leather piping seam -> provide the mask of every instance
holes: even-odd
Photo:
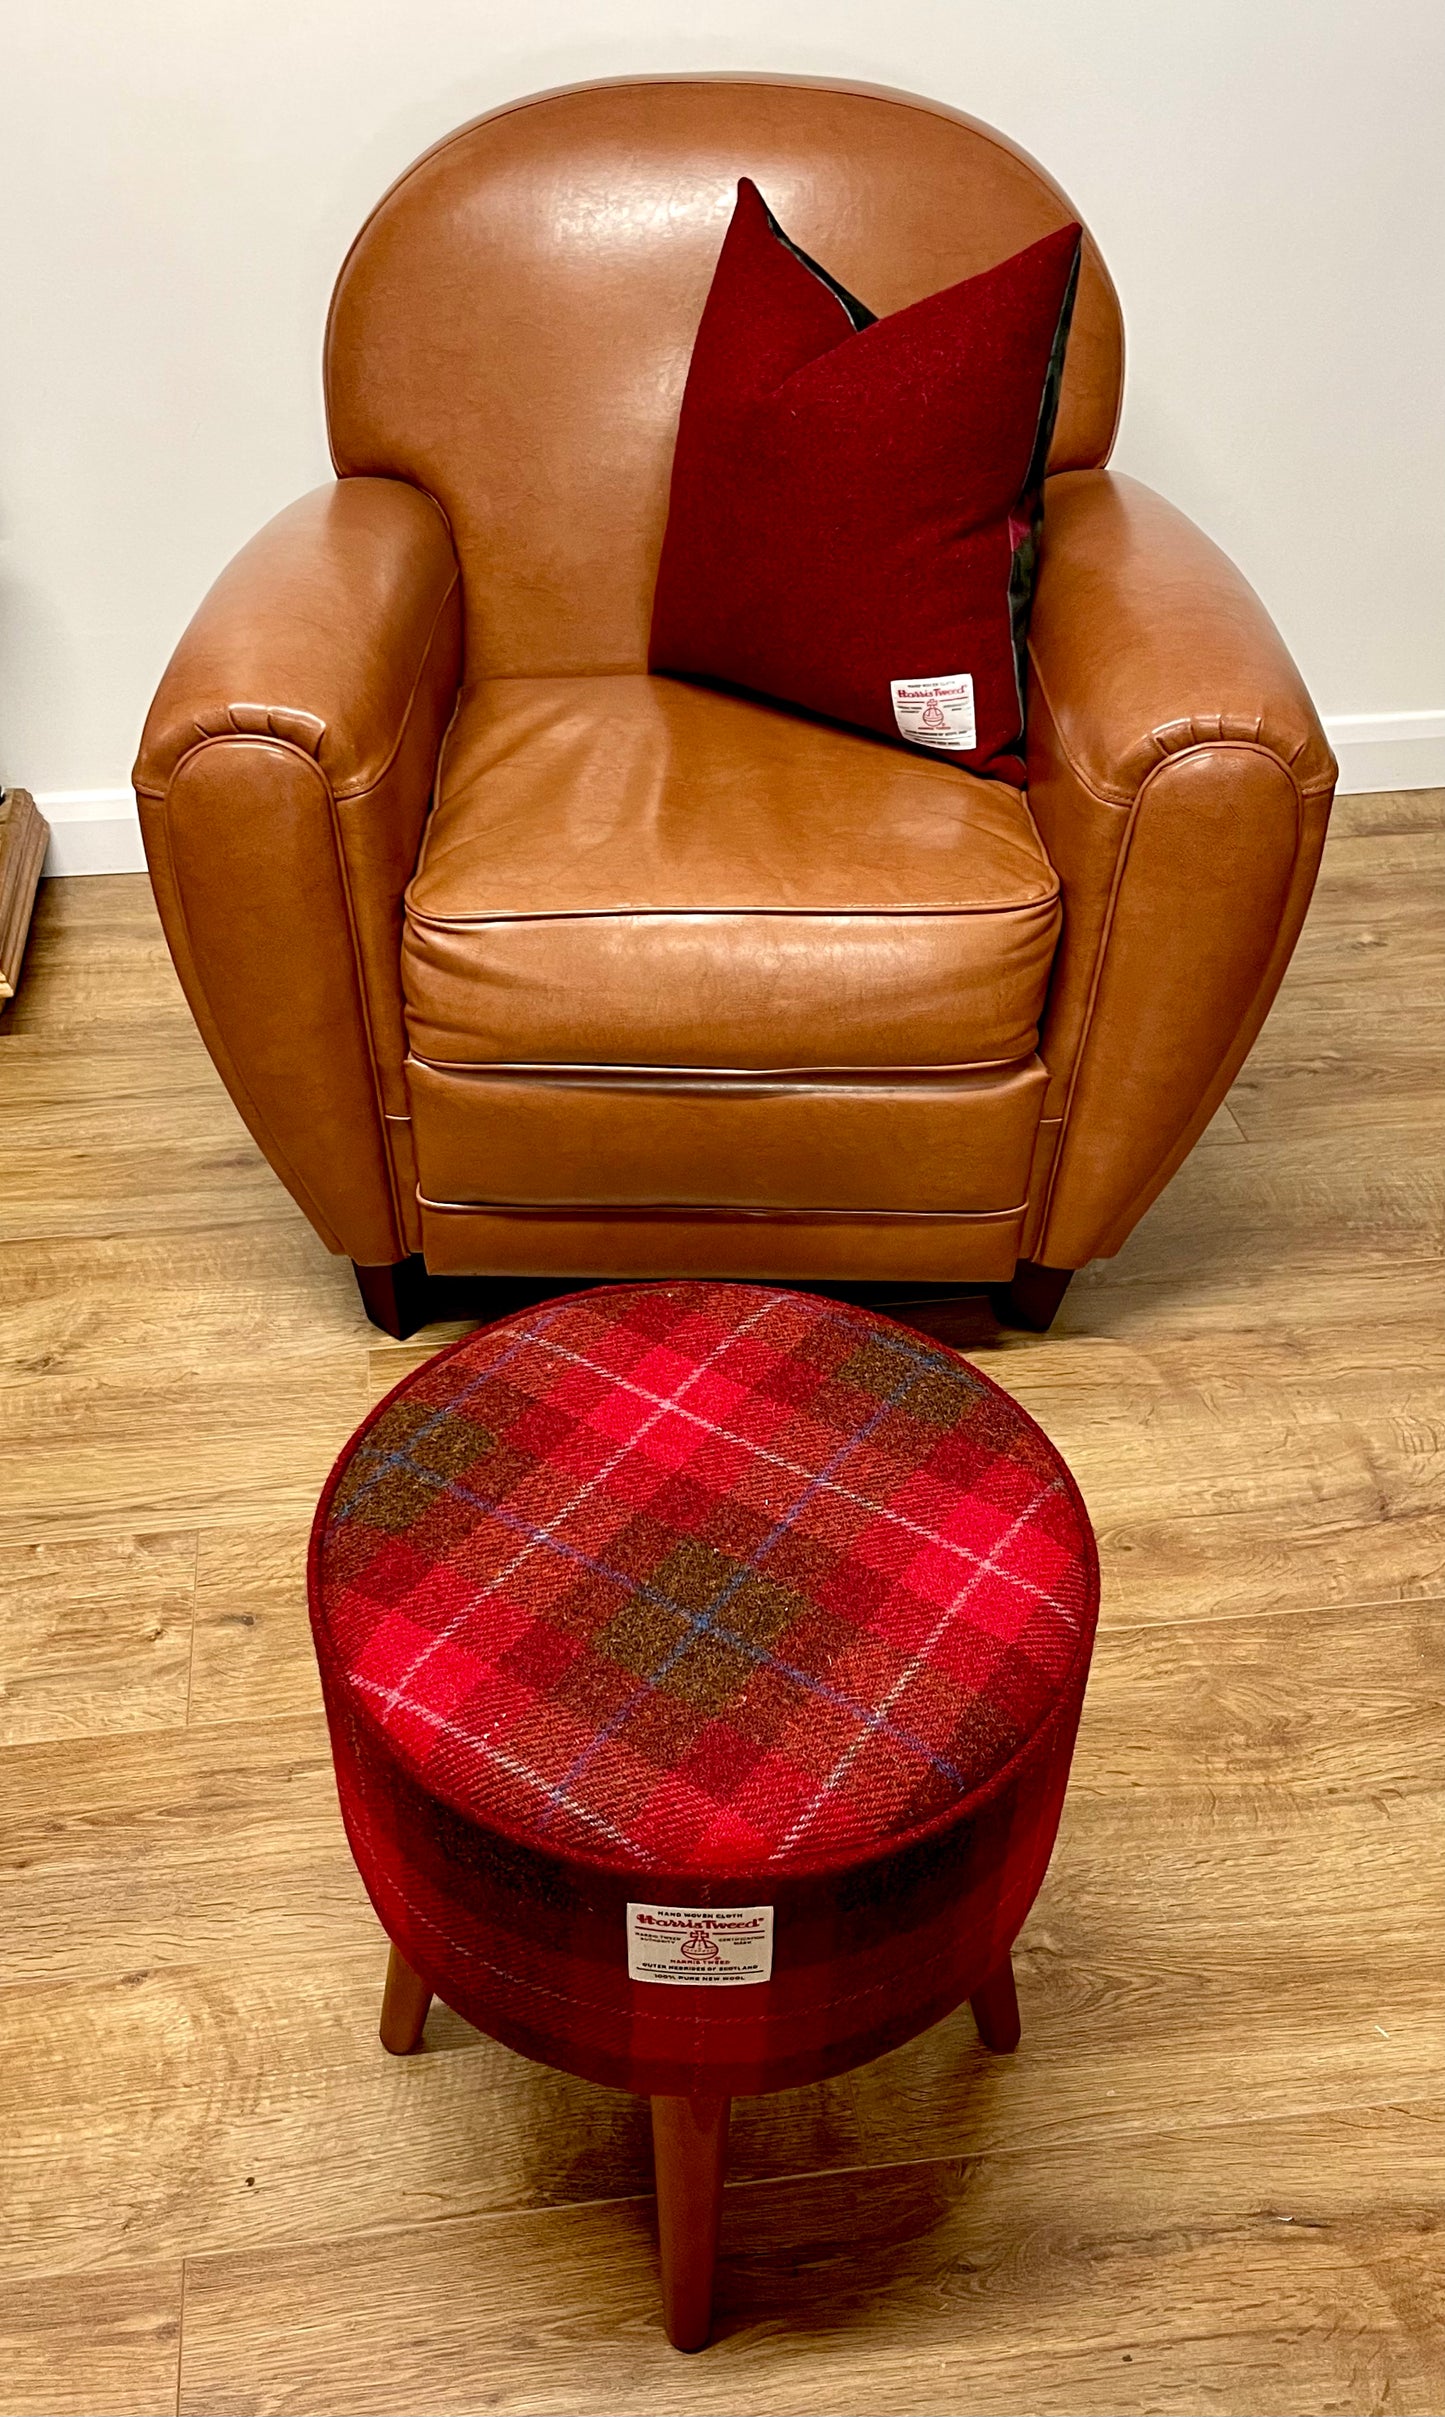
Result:
[[[328,804],[328,817],[350,939],[353,968],[378,1125],[378,1138],[386,1171],[397,1250],[404,1251],[405,1224],[401,1190],[386,1124],[386,1109],[365,967],[359,943],[359,932],[349,863],[342,833],[336,793],[329,778],[323,773]],[[420,671],[412,693],[414,698],[420,683]]]
[[[165,792],[158,797],[150,792],[143,793],[161,807],[171,886],[184,935],[194,981],[222,1043],[227,1064],[259,1130],[271,1136],[271,1120],[261,1110],[227,1040],[224,1025],[211,1001],[189,921],[183,885],[175,864],[170,825],[170,788],[181,768],[178,763]],[[274,1144],[276,1158],[286,1170],[286,1180],[298,1200],[309,1205],[306,1212],[335,1244],[339,1255],[344,1255],[333,1221],[314,1196],[311,1187],[293,1167],[290,1152]],[[315,761],[299,749],[287,749],[316,772]],[[201,750],[190,749],[187,760]],[[219,739],[210,743],[221,745],[229,742]]]
[[[453,597],[460,592],[460,569],[456,567],[434,614],[393,746],[379,775],[363,789],[353,789],[340,796],[327,778],[334,849],[338,860],[352,946],[352,952],[376,1107],[381,1120],[379,1136],[388,1179],[398,1249],[405,1248],[406,1214],[403,1183],[394,1156],[367,975],[361,948],[349,860],[342,828],[340,803],[358,803],[376,791],[394,767],[408,734],[445,615]],[[405,1000],[398,957],[396,978],[403,1033],[403,1056],[397,1069],[403,1094],[408,1096],[405,1072]],[[458,709],[460,682],[439,746],[445,743]],[[431,807],[423,817],[421,842],[424,846]]]
[[[375,773],[363,779],[359,774],[348,782],[332,788],[337,803],[350,803],[365,797],[382,784],[392,769],[406,739],[424,678],[432,657],[439,629],[453,597],[460,591],[460,569],[454,566],[451,578],[433,616],[392,745],[384,761]]]
[[[976,915],[1029,915],[1058,906],[1061,893],[1059,886],[1034,900],[968,905],[903,905],[888,907],[825,907],[738,905],[611,906],[592,908],[520,910],[447,915],[421,910],[405,899],[407,920],[414,927],[442,932],[467,931],[522,924],[581,922],[712,920],[771,917],[801,921],[888,922],[902,918],[915,920],[964,921]]]
[[[493,1077],[527,1079],[557,1077],[609,1080],[619,1077],[695,1085],[746,1083],[812,1083],[816,1077],[882,1083],[903,1081],[922,1085],[974,1076],[991,1076],[1017,1068],[1027,1075],[1036,1064],[1045,1072],[1034,1048],[1015,1057],[950,1063],[917,1063],[877,1065],[724,1066],[662,1063],[577,1061],[437,1060],[411,1048],[406,1062],[445,1077],[489,1079]]]
[[[460,678],[456,696],[439,744],[430,795],[430,801],[413,880],[425,857],[432,824],[432,817],[440,804],[444,785],[444,774],[448,750],[462,712],[467,685],[465,678]],[[402,903],[405,913],[407,893],[411,886],[410,882],[404,887]]]
[[[1295,759],[1288,757],[1260,731],[1251,739],[1221,733],[1194,737],[1185,746],[1169,749],[1150,764],[1132,787],[1101,787],[1090,776],[1069,745],[1033,641],[1029,644],[1030,673],[1044,700],[1057,737],[1059,759],[1080,788],[1098,803],[1125,811],[1136,805],[1149,781],[1171,762],[1207,747],[1243,747],[1267,756],[1288,774],[1301,799],[1333,794],[1339,770],[1302,784],[1295,769]],[[1302,739],[1295,755],[1303,754],[1309,742]]]
[[[393,182],[375,204],[348,249],[334,284],[323,339],[323,385],[330,459],[341,477],[332,435],[329,390],[331,352],[337,301],[345,277],[373,225],[414,176],[485,124],[589,90],[709,84],[769,90],[806,89],[876,102],[888,107],[927,115],[964,128],[1008,164],[1025,166],[1057,200],[1069,218],[1078,219],[1110,302],[1119,355],[1112,420],[1102,452],[1095,460],[1062,465],[1058,468],[1103,468],[1111,456],[1121,422],[1126,368],[1126,335],[1119,295],[1097,242],[1068,195],[1038,160],[985,122],[922,95],[849,81],[838,83],[822,78],[764,73],[749,75],[726,70],[715,73],[600,78],[549,89],[484,112],[428,147]]]
[[[1057,1118],[1058,1128],[1039,1228],[1040,1247],[1046,1246],[1049,1222],[1064,1159],[1075,1096],[1085,1062],[1117,910],[1140,813],[1154,782],[1179,762],[1211,748],[1251,754],[1284,773],[1294,792],[1296,803],[1296,838],[1291,880],[1302,840],[1303,793],[1291,767],[1269,748],[1257,742],[1218,740],[1203,742],[1162,759],[1147,773],[1128,811],[1091,976],[1090,989],[1070,1071],[1064,1102]]]
[[[175,778],[185,764],[206,745],[236,742],[283,746],[318,767],[335,802],[352,803],[370,794],[388,778],[405,741],[427,667],[431,661],[440,622],[460,584],[460,571],[455,568],[428,629],[417,670],[388,753],[378,769],[354,776],[338,787],[321,764],[319,754],[311,754],[294,741],[270,732],[231,731],[201,734],[178,754],[160,788],[135,779],[132,784],[136,794],[163,803]],[[268,711],[303,711],[307,708],[256,707]],[[325,724],[319,744],[324,744]]]
[[[1259,983],[1251,994],[1246,1008],[1236,1024],[1230,1042],[1230,1050],[1232,1050],[1235,1038],[1241,1028],[1249,1023],[1253,1017],[1259,998],[1269,981],[1273,965],[1274,950],[1278,945],[1278,926],[1273,946],[1262,971]],[[1116,1214],[1109,1227],[1105,1229],[1106,1233],[1115,1229],[1127,1217],[1134,1206],[1134,1202],[1144,1195],[1149,1193],[1160,1161],[1156,1161],[1148,1176],[1139,1184],[1127,1203]],[[1286,905],[1293,892],[1295,883],[1298,877],[1300,858],[1303,852],[1305,833],[1300,825],[1297,829],[1297,845],[1290,872],[1290,877],[1286,892]],[[1283,973],[1287,970],[1287,966],[1281,970],[1279,979],[1283,979]],[[1137,1222],[1137,1216],[1132,1220],[1128,1230],[1132,1230],[1132,1222]],[[1315,799],[1311,797],[1303,802],[1313,803]],[[1171,1150],[1177,1145],[1177,1141],[1170,1145]],[[1319,871],[1317,863],[1315,879]],[[1260,1028],[1262,1029],[1263,1017],[1261,1017]],[[1308,912],[1308,899],[1305,911]],[[1231,1052],[1225,1051],[1225,1057]]]
[[[451,712],[440,738],[429,794],[429,803],[411,879],[403,887],[401,901],[403,936],[410,913],[408,901],[411,888],[426,860],[435,816],[443,794],[445,769],[448,750],[462,712],[468,685],[463,675],[459,680]],[[465,652],[465,631],[463,631],[463,656]],[[465,673],[465,660],[461,670]]]
[[[352,966],[376,1116],[396,1240],[399,1248],[403,1232],[400,1196],[389,1144],[384,1129],[385,1112],[366,982],[360,954],[351,885],[331,781],[317,759],[290,741],[271,738],[258,742],[248,734],[230,733],[204,741],[186,753],[176,768],[176,773],[208,747],[224,748],[259,743],[292,757],[314,775],[321,785],[327,808],[326,816],[350,940]]]
[[[977,1211],[923,1211],[817,1208],[792,1205],[769,1207],[705,1206],[660,1202],[641,1202],[612,1205],[528,1203],[491,1200],[468,1201],[435,1200],[424,1194],[418,1185],[416,1198],[420,1207],[440,1214],[501,1215],[560,1221],[630,1221],[642,1219],[772,1222],[806,1220],[889,1225],[973,1225],[1005,1223],[1023,1217],[1028,1202],[1004,1209]]]

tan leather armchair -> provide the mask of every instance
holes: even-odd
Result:
[[[330,1248],[355,1260],[370,1314],[399,1333],[427,1316],[429,1276],[717,1275],[802,1280],[988,1282],[1020,1322],[1046,1325],[1072,1269],[1117,1249],[1222,1100],[1270,1005],[1307,908],[1336,771],[1301,679],[1254,593],[1213,545],[1155,494],[1105,469],[1119,413],[1124,343],[1115,291],[1088,242],[1049,477],[1031,652],[1028,798],[885,742],[644,671],[676,416],[694,332],[739,174],[753,175],[790,232],[882,313],[1001,259],[1074,214],[1058,187],[1001,136],[944,108],[891,93],[709,77],[584,86],[503,109],[437,145],[380,202],[340,273],[326,338],[324,383],[337,481],[282,512],[221,575],[176,651],[148,719],[134,781],[168,943],[206,1042],[256,1140]]]

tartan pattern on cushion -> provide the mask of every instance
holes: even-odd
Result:
[[[956,1356],[865,1311],[766,1287],[686,1283],[602,1290],[551,1302],[485,1330],[428,1364],[381,1406],[341,1460],[318,1515],[312,1591],[319,1649],[390,1756],[431,1795],[507,1836],[634,1869],[723,1874],[842,1861],[940,1820],[1022,1751],[1087,1657],[1096,1583],[1087,1520],[1058,1455],[1013,1402]]]

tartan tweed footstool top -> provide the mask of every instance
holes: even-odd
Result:
[[[1009,1397],[948,1349],[860,1308],[773,1287],[691,1281],[602,1288],[548,1301],[474,1333],[406,1378],[366,1421],[335,1467],[317,1511],[310,1557],[310,1605],[344,1818],[356,1862],[394,1949],[381,2030],[393,2050],[416,2045],[432,1990],[483,2031],[536,2059],[653,2098],[669,2333],[685,2347],[705,2339],[729,2097],[824,2078],[896,2046],[969,1999],[988,2044],[1011,2047],[1019,2034],[1009,1951],[1043,1877],[1056,1833],[1092,1644],[1099,1586],[1092,1532],[1075,1484],[1051,1443]]]

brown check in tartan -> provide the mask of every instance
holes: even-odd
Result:
[[[404,1381],[352,1440],[323,1496],[313,1537],[310,1596],[344,1815],[359,1866],[389,1934],[449,2003],[528,2054],[634,2090],[772,2089],[843,2068],[911,2034],[972,1992],[1010,1945],[1043,1875],[1059,1816],[1097,1611],[1097,1567],[1087,1515],[1060,1456],[1014,1402],[954,1354],[861,1309],[773,1288],[695,1282],[607,1288],[549,1302],[475,1334]],[[624,1909],[639,1898],[659,1905],[775,1907],[773,1979],[719,1990],[628,1980]]]

